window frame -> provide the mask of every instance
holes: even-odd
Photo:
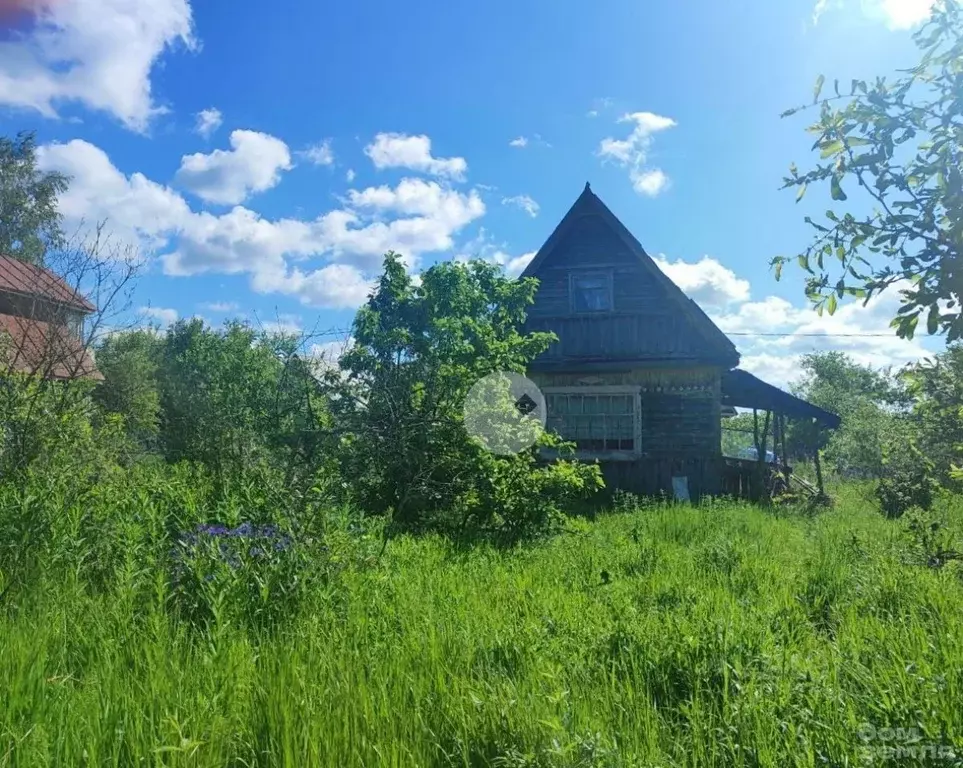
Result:
[[[598,269],[576,269],[569,271],[569,308],[571,313],[575,315],[596,315],[614,312],[614,275],[612,270]],[[603,309],[579,309],[576,304],[576,280],[583,278],[596,278],[597,276],[605,279],[607,291],[607,307]]]
[[[609,396],[632,395],[633,421],[633,449],[605,449],[601,450],[575,449],[574,458],[585,459],[600,459],[618,461],[636,461],[642,455],[642,409],[640,385],[593,385],[591,386],[573,386],[543,387],[542,392],[546,399],[546,412],[551,395]],[[543,449],[542,454],[545,458],[560,458],[559,451],[552,449]]]

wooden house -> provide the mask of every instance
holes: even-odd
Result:
[[[774,437],[778,438],[779,417],[816,418],[833,427],[839,419],[738,369],[739,351],[703,310],[663,273],[637,240],[586,184],[585,189],[521,275],[539,279],[539,286],[525,326],[529,331],[553,331],[559,339],[529,366],[529,376],[546,396],[547,426],[576,445],[578,458],[600,461],[608,486],[640,493],[664,492],[690,498],[723,492],[731,485],[732,463],[721,454],[721,417],[724,405],[771,411]]]
[[[0,254],[0,371],[31,374],[58,380],[80,378],[103,379],[84,340],[84,319],[97,309],[51,270]]]

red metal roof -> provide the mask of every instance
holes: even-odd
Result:
[[[65,325],[54,325],[44,322],[14,315],[0,314],[0,357],[5,357],[8,368],[23,373],[36,374],[52,379],[90,378],[98,381],[104,378],[97,369],[92,355],[79,338]]]
[[[0,290],[41,297],[58,304],[64,305],[85,313],[96,312],[96,307],[67,284],[60,276],[45,268],[30,264],[9,256],[0,256]]]

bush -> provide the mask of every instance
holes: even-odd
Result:
[[[901,517],[905,512],[914,507],[924,510],[930,509],[937,484],[933,474],[933,465],[913,444],[899,446],[892,446],[885,452],[883,475],[877,484],[876,493],[882,513],[887,517],[893,519]]]

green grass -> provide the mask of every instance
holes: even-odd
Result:
[[[855,490],[847,490],[836,509],[813,518],[774,514],[735,503],[698,508],[657,506],[598,518],[540,545],[502,551],[486,547],[463,551],[437,538],[393,540],[381,555],[378,537],[358,538],[338,528],[327,541],[333,564],[297,614],[265,633],[223,619],[202,633],[172,618],[163,576],[151,558],[132,557],[120,564],[108,586],[91,587],[82,564],[55,570],[8,603],[0,617],[0,766],[158,765],[171,766],[426,766],[861,765],[868,747],[902,746],[905,734],[862,741],[866,726],[912,729],[922,744],[963,747],[963,588],[957,571],[933,570],[909,562],[903,523],[882,519]],[[958,532],[963,519],[963,501],[945,498],[941,504]]]

